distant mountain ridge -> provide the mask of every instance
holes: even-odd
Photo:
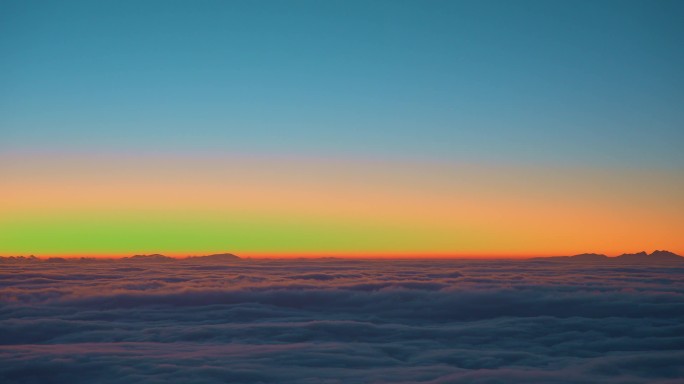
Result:
[[[648,255],[645,251],[631,254],[622,254],[616,258],[623,260],[636,261],[642,262],[643,261],[683,261],[684,257],[668,251],[664,250],[657,250]]]
[[[215,254],[203,256],[188,256],[183,260],[197,260],[218,261],[231,261],[242,260],[241,258],[233,254],[229,253],[223,253],[219,254]]]
[[[663,250],[657,250],[649,254],[644,251],[633,253],[627,253],[614,257],[610,257],[604,254],[590,253],[586,253],[570,256],[544,257],[533,258],[532,260],[568,261],[579,262],[635,262],[639,263],[668,262],[680,262],[684,261],[684,256],[681,256],[669,251]]]
[[[579,260],[594,261],[607,259],[609,257],[603,254],[591,253],[582,253],[584,254],[573,255],[575,256],[570,256],[571,258]]]
[[[174,258],[160,254],[152,254],[150,255],[136,255],[129,257],[122,258],[121,260],[142,261],[163,262],[176,260]]]
[[[211,255],[189,256],[177,258],[160,254],[136,255],[120,258],[95,258],[89,257],[69,258],[55,257],[41,258],[33,255],[27,256],[0,256],[0,263],[4,262],[15,263],[37,263],[41,262],[54,263],[79,262],[104,262],[108,261],[119,262],[139,262],[162,263],[179,261],[196,262],[210,262],[219,263],[237,261],[245,260],[244,259],[232,253],[209,254]],[[684,257],[666,250],[657,250],[649,254],[644,251],[633,253],[625,253],[619,256],[611,257],[604,254],[592,253],[584,253],[571,256],[536,257],[527,260],[536,261],[554,261],[577,262],[604,262],[651,263],[676,262],[684,262]]]
[[[199,256],[189,256],[182,258],[175,258],[167,256],[161,254],[141,255],[137,255],[125,258],[123,260],[139,261],[158,262],[178,261],[182,260],[189,261],[211,261],[218,262],[242,260],[241,258],[231,253],[218,253],[220,254],[215,254]]]
[[[160,254],[151,254],[147,255],[143,254],[119,258],[88,258],[84,257],[76,258],[67,258],[57,257],[41,258],[33,255],[29,256],[8,256],[6,257],[0,256],[0,262],[42,262],[53,263],[76,262],[102,262],[106,261],[123,262],[148,262],[155,263],[159,262],[190,261],[195,261],[202,262],[206,261],[217,262],[238,261],[243,259],[238,256],[231,253],[214,254],[199,256],[188,256],[180,258],[176,258]]]

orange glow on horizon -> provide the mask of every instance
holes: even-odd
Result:
[[[30,156],[0,154],[3,177],[0,181],[0,254],[28,254],[126,257],[136,253],[165,253],[180,257],[204,249],[227,249],[246,257],[269,257],[474,258],[518,258],[595,252],[615,255],[650,249],[665,249],[678,253],[684,252],[684,177],[678,172],[644,170],[564,168],[523,165],[488,165],[293,158],[269,159],[238,157],[110,156]]]
[[[232,254],[242,259],[323,259],[327,258],[348,259],[391,260],[397,259],[414,260],[438,260],[459,259],[482,260],[511,259],[525,259],[543,257],[557,257],[572,256],[576,253],[497,253],[484,253],[480,254],[466,253],[461,254],[457,253],[377,253],[368,252],[348,253],[320,252],[284,253],[249,253],[211,252],[179,253],[167,252],[154,253],[126,254],[123,253],[107,254],[70,253],[66,254],[20,255],[0,255],[1,256],[21,256],[25,257],[34,256],[43,260],[51,258],[78,259],[84,258],[91,259],[123,259],[138,255],[161,255],[177,259],[182,259],[192,257],[200,257],[215,254]],[[624,253],[632,253],[641,252],[642,250],[636,250],[619,253],[604,254],[608,257],[616,257]],[[680,255],[684,254],[681,250],[667,250]],[[656,250],[644,250],[647,254]],[[601,254],[601,252],[586,252]]]

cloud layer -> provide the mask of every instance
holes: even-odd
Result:
[[[191,260],[163,263],[133,261],[92,261],[3,263],[0,267],[0,381],[8,383],[334,383],[614,383],[676,383],[684,374],[684,266],[607,265],[540,261],[411,261],[323,260],[261,260],[226,262]]]

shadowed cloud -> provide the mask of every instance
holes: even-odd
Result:
[[[684,374],[680,361],[684,354],[684,264],[633,265],[616,263],[491,260],[347,260],[343,259],[253,260],[231,263],[236,259],[222,257],[175,259],[159,262],[141,262],[137,259],[110,261],[4,262],[0,277],[0,381],[10,383],[160,383],[164,382],[235,383],[410,383],[583,383],[588,382],[673,383]]]

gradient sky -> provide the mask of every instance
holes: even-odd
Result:
[[[684,3],[675,1],[4,1],[0,2],[0,244],[0,254],[73,255],[122,255],[152,252],[179,254],[231,251],[243,255],[526,255],[595,252],[618,253],[663,248],[684,254],[684,49]]]

